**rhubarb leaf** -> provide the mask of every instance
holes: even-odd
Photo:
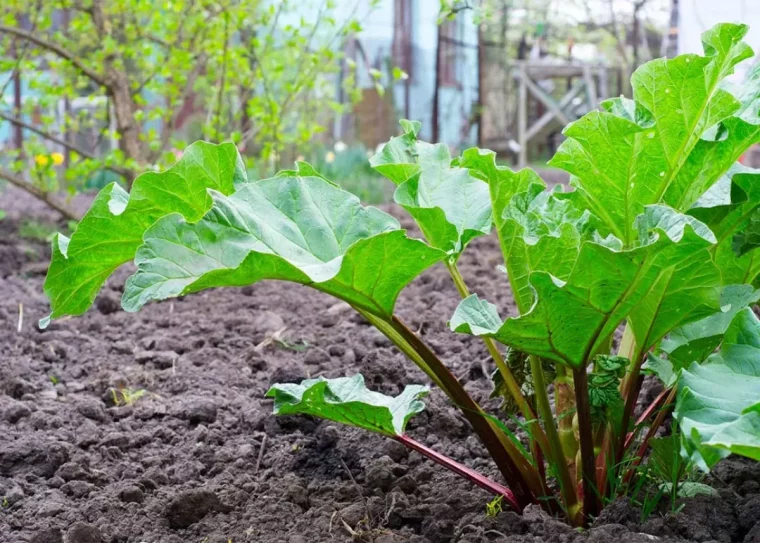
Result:
[[[379,172],[398,185],[394,197],[395,202],[401,205],[412,215],[430,244],[445,251],[456,258],[473,238],[490,232],[492,221],[487,184],[471,175],[468,169],[452,165],[452,160],[448,147],[444,144],[431,144],[417,140],[418,123],[402,123],[406,133],[390,140],[369,162]]]
[[[212,191],[213,205],[203,218],[193,224],[176,214],[163,217],[144,233],[144,244],[138,249],[135,259],[138,270],[127,282],[122,301],[125,310],[135,311],[149,301],[169,298],[212,287],[249,285],[264,279],[285,280],[304,284],[333,295],[381,317],[390,317],[397,297],[401,290],[422,271],[444,257],[444,253],[406,236],[395,219],[376,208],[362,206],[357,198],[319,177],[303,177],[290,175],[249,183],[229,197]]]
[[[698,466],[708,470],[720,459],[733,453],[760,460],[760,321],[748,307],[737,314],[726,332],[720,351],[709,357],[705,364],[695,363],[682,371],[679,383],[679,395],[675,411],[675,416],[683,432],[685,451]]]
[[[681,211],[685,211],[695,204],[714,183],[729,170],[749,147],[760,140],[760,65],[756,65],[750,71],[745,81],[739,85],[730,85],[724,80],[723,90],[730,92],[741,106],[732,116],[726,118],[702,136],[664,196],[664,201]]]
[[[495,227],[498,234],[511,287],[519,312],[524,313],[529,311],[534,301],[533,290],[529,281],[530,274],[537,271],[544,271],[561,280],[566,280],[574,266],[582,241],[598,238],[594,228],[594,219],[588,211],[583,212],[576,209],[571,201],[563,198],[559,189],[548,191],[545,184],[534,171],[527,169],[517,172],[496,165],[494,153],[471,148],[463,154],[460,165],[488,183],[489,187]]]
[[[401,394],[395,397],[387,396],[367,389],[362,375],[331,379],[319,378],[305,380],[299,384],[274,384],[265,395],[274,399],[274,415],[305,414],[360,428],[389,436],[399,436],[403,434],[407,423],[411,417],[421,412],[424,408],[424,404],[420,399],[429,393],[428,387],[417,385],[407,385]]]
[[[760,205],[760,171],[736,163],[696,203],[688,212],[707,224],[715,234],[718,242],[712,250],[716,264],[720,267],[724,284],[753,283],[760,272],[760,254],[756,251],[758,240],[758,216]]]
[[[114,182],[100,192],[70,238],[58,233],[53,241],[52,258],[43,290],[51,300],[52,314],[40,322],[44,328],[52,317],[83,314],[90,306],[108,276],[117,268],[133,258],[146,230],[158,219],[170,213],[176,213],[191,221],[199,220],[211,207],[212,200],[206,189],[211,189],[230,195],[236,188],[247,182],[246,170],[234,144],[214,145],[198,141],[187,148],[178,162],[167,171],[144,173],[135,180],[130,195]]]
[[[461,302],[449,326],[455,331],[490,336],[510,347],[560,363],[576,367],[583,366],[606,345],[620,322],[631,315],[635,315],[638,330],[647,341],[656,341],[656,335],[662,332],[666,322],[689,322],[714,313],[718,308],[720,277],[709,256],[710,241],[699,234],[710,232],[684,218],[676,229],[674,220],[654,222],[655,235],[642,246],[626,251],[615,250],[593,242],[584,243],[567,281],[561,281],[545,272],[532,272],[529,283],[535,289],[536,300],[529,312],[517,318],[508,319],[496,329],[492,311],[488,318],[481,314],[489,307],[472,296]],[[688,293],[689,305],[676,312],[674,306]],[[654,299],[664,300],[664,311],[658,311],[651,306]],[[651,238],[647,229],[644,238]]]
[[[710,258],[710,250],[714,245],[698,247],[693,246],[691,254],[681,253],[680,245],[672,245],[659,254],[651,252],[650,260],[654,268],[659,270],[657,279],[648,286],[647,293],[627,317],[641,352],[648,350],[674,328],[695,321],[718,310],[718,303],[721,286],[721,273]],[[648,238],[660,231],[676,243],[683,237],[687,225],[698,238],[714,244],[716,238],[707,226],[692,217],[675,212],[672,208],[661,205],[654,205],[646,208],[644,213],[637,218],[635,223],[640,232],[640,242],[646,243]]]
[[[722,289],[720,301],[720,311],[701,320],[676,328],[666,336],[660,345],[660,350],[668,355],[668,359],[680,367],[687,366],[693,362],[702,362],[719,346],[727,329],[738,312],[760,301],[760,290],[756,290],[750,285],[730,285]]]
[[[747,32],[746,25],[720,24],[702,34],[705,56],[689,55],[651,61],[638,68],[632,78],[633,100],[618,98],[604,102],[604,111],[591,112],[564,129],[567,137],[550,163],[572,173],[571,183],[592,212],[628,247],[634,246],[637,236],[633,220],[650,204],[666,203],[678,211],[685,211],[697,197],[713,183],[760,134],[742,118],[748,134],[736,128],[725,137],[699,139],[723,121],[733,128],[731,117],[746,113],[742,103],[729,92],[719,87],[723,79],[732,72],[736,64],[752,55],[751,49],[741,40]],[[713,160],[706,162],[701,157],[711,153]],[[721,151],[713,154],[712,147],[721,147]]]

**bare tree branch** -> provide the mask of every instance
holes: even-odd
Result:
[[[51,208],[58,212],[67,219],[78,221],[82,218],[78,213],[71,209],[67,206],[53,199],[51,194],[43,191],[37,187],[8,171],[0,168],[0,178],[25,191],[31,194],[46,204]]]
[[[39,135],[45,139],[69,149],[75,152],[81,156],[88,159],[95,160],[99,159],[95,155],[75,145],[69,143],[64,140],[45,131],[18,118],[0,111],[0,118],[26,129]],[[134,177],[134,173],[130,169],[117,166],[103,166],[106,168],[130,180]]]
[[[19,28],[6,25],[0,25],[0,33],[4,33],[16,36],[32,43],[46,50],[55,54],[59,57],[70,62],[75,67],[84,75],[101,86],[108,87],[108,82],[105,77],[87,66],[80,58],[70,51],[54,43],[44,39],[32,33]]]

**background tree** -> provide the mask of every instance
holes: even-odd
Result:
[[[4,152],[0,165],[0,177],[50,203],[69,218],[76,214],[50,194],[64,187],[72,193],[94,178],[121,178],[129,186],[135,171],[164,165],[193,139],[234,140],[253,166],[264,168],[275,166],[285,148],[295,156],[326,126],[326,116],[345,107],[335,101],[342,39],[360,30],[358,7],[338,13],[332,0],[315,2],[247,0],[173,0],[166,2],[127,0],[6,0],[0,7],[0,75],[0,121],[14,125],[15,149]],[[345,78],[344,85],[352,86],[353,78]]]

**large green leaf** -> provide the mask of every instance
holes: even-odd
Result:
[[[713,183],[760,134],[752,129],[750,134],[742,132],[728,119],[744,113],[743,105],[731,93],[720,88],[720,84],[738,62],[751,56],[751,49],[740,40],[748,31],[745,25],[722,24],[702,34],[705,56],[682,55],[673,59],[658,59],[641,66],[632,76],[633,100],[618,98],[603,103],[605,110],[591,112],[565,129],[566,140],[550,163],[570,172],[579,197],[585,200],[590,210],[606,224],[611,231],[629,247],[636,243],[635,219],[647,205],[666,203],[680,212],[688,209],[696,198]],[[726,123],[727,133],[709,141],[699,139],[722,121]],[[721,147],[721,152],[712,152],[715,146]],[[710,154],[709,162],[702,158]]]
[[[701,320],[676,328],[666,336],[660,345],[660,350],[666,353],[670,362],[680,368],[695,362],[704,361],[720,344],[726,331],[737,313],[745,308],[757,303],[760,299],[760,290],[756,290],[750,285],[730,285],[722,289],[720,303],[720,311]]]
[[[749,73],[746,81],[739,85],[730,85],[725,81],[723,85],[724,90],[731,92],[740,105],[739,109],[732,115],[706,132],[690,154],[665,196],[664,200],[677,209],[684,211],[695,204],[714,183],[726,173],[749,147],[760,140],[760,65],[756,65]]]
[[[444,144],[431,144],[417,140],[416,136],[420,124],[407,122],[402,123],[405,133],[392,139],[369,161],[375,169],[398,185],[393,199],[412,215],[430,244],[456,257],[462,252],[469,241],[476,237],[490,232],[492,221],[487,185],[481,180],[471,175],[467,168],[452,166],[452,160],[448,147]]]
[[[669,333],[660,344],[657,354],[650,352],[643,367],[644,370],[657,376],[668,389],[678,381],[682,369],[689,366],[694,362],[702,362],[711,355],[723,340],[725,334],[734,318],[739,312],[760,301],[760,290],[756,290],[750,285],[744,285],[730,285],[722,289],[720,300],[720,310],[705,318],[676,328]]]
[[[274,399],[274,411],[275,415],[307,414],[390,436],[398,436],[403,434],[407,423],[410,418],[424,409],[424,403],[419,399],[428,394],[429,388],[419,385],[408,385],[400,395],[392,397],[368,390],[365,386],[363,375],[331,379],[320,378],[304,380],[301,384],[274,384],[265,395]]]
[[[561,198],[561,186],[549,192],[545,184],[533,170],[527,169],[515,172],[508,168],[496,166],[494,153],[477,149],[466,150],[459,164],[489,184],[494,220],[515,302],[520,312],[525,313],[529,311],[534,301],[533,289],[529,282],[530,273],[544,271],[561,280],[566,280],[574,266],[582,241],[598,238],[593,226],[590,212],[577,210],[571,201]]]
[[[674,328],[694,321],[718,310],[721,279],[719,270],[711,260],[709,252],[714,245],[705,246],[698,242],[690,247],[688,242],[682,246],[678,243],[669,246],[660,252],[654,246],[647,257],[654,269],[658,270],[656,279],[647,288],[647,292],[628,316],[628,322],[642,354]],[[715,237],[708,227],[692,217],[675,212],[672,208],[661,205],[647,206],[644,213],[637,218],[635,223],[640,232],[640,241],[644,242],[649,233],[662,232],[672,241],[679,242],[683,236],[686,226],[695,233],[697,240],[705,240],[711,244],[715,244]]]
[[[642,334],[639,344],[643,350],[659,339],[656,334],[665,333],[666,322],[691,322],[717,311],[720,278],[708,252],[711,243],[706,228],[683,217],[680,222],[671,217],[669,221],[652,221],[653,233],[645,230],[641,234],[654,236],[636,249],[620,251],[592,242],[585,242],[582,246],[574,267],[565,283],[545,272],[532,272],[529,282],[535,290],[536,300],[530,311],[518,318],[508,319],[497,327],[494,308],[472,296],[463,301],[451,321],[450,326],[454,331],[490,336],[505,344],[531,354],[575,367],[584,365],[606,345],[620,322],[629,317],[638,320],[634,330]],[[652,304],[657,298],[662,302],[663,310],[654,309]],[[675,307],[685,298],[689,300],[687,306]],[[651,215],[658,216],[663,211],[655,209]]]
[[[716,262],[720,268],[725,284],[740,283],[752,283],[760,272],[760,254],[756,251],[760,202],[760,171],[736,163],[701,197],[688,212],[707,224],[714,232],[718,241],[712,251]]]
[[[100,192],[70,239],[60,234],[53,239],[52,258],[44,289],[51,301],[52,314],[40,323],[45,327],[51,318],[81,314],[89,308],[107,277],[118,267],[133,258],[147,228],[162,216],[176,212],[190,221],[197,221],[211,208],[212,200],[206,189],[212,189],[229,195],[239,186],[247,181],[246,170],[234,144],[214,145],[198,141],[187,148],[179,161],[166,172],[148,172],[136,178],[130,195],[113,182]]]
[[[694,363],[687,369],[682,370],[679,386],[679,394],[675,415],[683,431],[686,453],[700,466],[705,469],[712,467],[717,461],[731,453],[737,453],[760,461],[760,322],[748,307],[737,314],[726,332],[721,350],[702,364]]]
[[[290,175],[249,183],[230,196],[212,192],[213,206],[199,222],[192,223],[175,214],[162,218],[144,233],[144,242],[134,258],[139,270],[127,281],[123,298],[123,308],[133,312],[151,300],[159,300],[213,287],[251,284],[263,279],[275,279],[299,282],[329,293],[365,310],[383,317],[391,316],[397,295],[411,280],[428,267],[443,258],[444,253],[406,236],[394,218],[372,207],[362,207],[358,199],[321,178]]]

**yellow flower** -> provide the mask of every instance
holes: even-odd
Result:
[[[63,154],[56,152],[51,154],[51,157],[53,162],[56,166],[60,165],[64,162],[64,158]]]
[[[331,151],[328,151],[325,156],[325,162],[329,164],[330,163],[332,163],[335,159],[335,153]]]
[[[40,154],[35,157],[35,161],[37,165],[43,167],[47,165],[49,161],[48,157],[45,155]]]

